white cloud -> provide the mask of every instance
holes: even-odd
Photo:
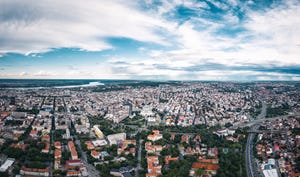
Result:
[[[246,21],[245,27],[249,30],[249,34],[255,38],[251,42],[243,44],[243,46],[248,53],[248,54],[252,53],[254,58],[259,59],[259,58],[268,61],[272,60],[284,64],[300,64],[300,60],[298,59],[300,55],[300,49],[299,45],[300,37],[300,22],[299,18],[300,14],[300,6],[294,4],[289,3],[270,10],[266,12],[259,12],[261,13],[253,12],[249,13],[250,20]]]
[[[137,51],[149,56],[141,59],[114,58],[100,64],[102,66],[92,66],[66,72],[60,71],[43,71],[31,74],[34,77],[40,76],[76,78],[113,78],[126,79],[141,76],[163,76],[170,79],[186,79],[225,80],[238,76],[242,78],[249,76],[259,79],[271,78],[281,80],[288,78],[299,80],[298,75],[280,74],[263,72],[245,71],[187,71],[181,68],[191,67],[208,63],[215,63],[228,66],[266,65],[283,66],[300,65],[300,23],[299,19],[300,13],[300,4],[295,1],[284,1],[287,3],[262,11],[251,10],[237,0],[230,0],[227,4],[216,1],[210,1],[216,6],[222,9],[228,9],[232,6],[241,5],[246,16],[242,22],[233,11],[229,10],[223,17],[223,21],[216,21],[199,15],[181,23],[165,14],[172,13],[179,5],[183,5],[194,10],[201,9],[209,9],[208,3],[182,0],[168,1],[162,1],[162,5],[149,10],[139,11],[135,2],[121,1],[101,1],[92,0],[87,2],[79,0],[69,1],[61,1],[57,0],[40,2],[11,0],[0,1],[0,8],[4,9],[0,14],[0,58],[2,53],[11,52],[26,54],[45,52],[55,48],[69,47],[90,51],[98,51],[115,47],[105,41],[105,37],[125,37],[141,41],[169,45],[173,48],[168,50],[158,49],[149,49],[141,46]],[[245,28],[244,32],[236,34],[235,37],[218,34],[217,31],[227,27]],[[154,2],[150,0],[145,3],[149,5]],[[11,14],[10,18],[3,18]]]
[[[40,70],[40,71],[33,73],[32,72],[32,76],[41,77],[50,77],[55,78],[53,77],[57,76],[57,72],[55,71],[50,71]],[[27,76],[30,74],[25,75]]]
[[[211,3],[215,6],[220,9],[227,10],[229,9],[229,6],[227,4],[223,3],[219,2],[221,1],[214,0],[210,0],[212,1],[208,1]]]
[[[154,18],[146,14],[131,7],[131,4],[119,1],[103,1],[91,0],[87,2],[82,0],[64,1],[57,0],[35,1],[5,0],[0,2],[0,32],[0,53],[5,53],[10,52],[26,54],[35,53],[46,52],[54,48],[77,48],[88,51],[98,51],[114,47],[104,41],[106,37],[126,37],[141,41],[157,43],[165,45],[167,44],[162,36],[155,33],[161,30],[167,30],[172,27],[159,18]]]
[[[184,0],[182,1],[182,5],[184,5],[186,7],[191,8],[189,9],[199,10],[199,8],[209,9],[210,8],[208,4],[207,3],[203,1],[201,2],[202,1],[192,0]]]
[[[18,75],[23,76],[27,76],[30,75],[26,72],[22,72]]]
[[[229,13],[223,18],[228,20],[221,23],[215,22],[200,18],[195,18],[180,25],[177,29],[173,31],[176,37],[177,44],[180,48],[165,52],[150,53],[152,63],[164,64],[172,67],[181,66],[190,66],[208,62],[234,66],[245,66],[253,64],[262,66],[271,64],[279,66],[283,66],[300,65],[299,55],[300,57],[300,23],[299,19],[300,13],[300,4],[291,3],[291,0],[287,3],[265,11],[251,11],[247,8],[245,21],[240,23],[237,17],[233,13]],[[216,34],[217,30],[224,27],[229,24],[236,24],[236,27],[245,28],[245,32],[239,34],[235,37],[227,36]],[[206,28],[196,29],[194,22],[197,21],[206,25]]]

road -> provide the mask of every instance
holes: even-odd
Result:
[[[51,124],[50,137],[51,139],[50,143],[51,141],[51,146],[54,146],[54,141],[55,141],[54,137],[55,129],[55,115],[56,117],[55,111],[56,103],[56,99],[57,98],[53,97],[53,116],[51,117],[52,121],[51,123],[52,125]],[[54,170],[53,163],[53,162],[51,162],[49,166],[49,175],[52,176],[53,176],[53,171],[54,173],[53,168]],[[53,156],[53,149],[52,151],[51,149],[49,154]],[[44,102],[46,98],[45,97],[42,104],[44,104]]]
[[[246,154],[245,152],[246,158],[246,166],[247,176],[250,177],[259,177],[259,174],[257,174],[257,170],[254,159],[253,154],[253,140],[255,136],[255,134],[254,133],[250,133],[248,136],[247,140],[246,149]],[[260,126],[261,125],[256,125],[251,128],[251,131],[257,131]]]
[[[287,131],[285,130],[249,130],[248,133],[256,133],[263,134],[272,133],[272,134],[274,133],[277,134],[275,133],[279,134],[284,135],[282,134],[287,134]]]
[[[259,174],[258,173],[258,168],[255,161],[253,154],[253,140],[255,136],[255,133],[249,133],[247,140],[246,149],[246,154],[245,152],[246,158],[246,165],[247,177],[258,177],[261,175]],[[251,127],[251,131],[254,132],[258,130],[260,126],[260,124],[259,126],[260,121],[265,121],[266,114],[267,108],[265,101],[261,100],[262,104],[262,108],[261,113],[257,116],[256,120],[254,120],[251,122],[257,121],[257,123],[252,125],[255,125]]]
[[[135,171],[135,176],[138,177],[139,177],[139,175],[138,171],[142,169],[141,166],[141,160],[142,146],[142,141],[140,136],[139,135],[139,140],[138,155],[138,162],[137,167]]]
[[[260,119],[264,119],[266,116],[267,110],[267,106],[265,102],[266,101],[261,100],[262,102],[262,108],[261,113],[255,118],[259,120]]]
[[[81,145],[80,141],[77,135],[72,136],[74,137],[74,141],[77,146],[79,151],[78,153],[81,153],[81,160],[86,168],[88,173],[88,176],[91,177],[100,177],[100,173],[99,172],[93,165],[88,163],[87,158],[86,152],[83,151]],[[71,117],[70,111],[66,106],[64,98],[63,99],[65,109],[64,109],[66,114],[67,112],[67,117]],[[70,128],[73,128],[71,127],[73,126],[69,125]],[[71,118],[70,120],[69,124],[71,122]]]
[[[253,126],[257,124],[259,124],[265,121],[269,121],[279,119],[286,119],[290,116],[299,116],[300,114],[299,112],[294,113],[289,115],[280,116],[268,118],[266,118],[267,108],[267,103],[266,105],[265,101],[261,100],[262,102],[262,108],[261,113],[255,118],[257,119],[250,119],[250,121],[245,123],[239,124],[232,126],[233,129],[235,129],[239,127],[241,127],[241,128],[249,126],[249,127]]]
[[[239,127],[243,128],[244,127],[250,126],[250,127],[255,125],[258,124],[259,124],[265,121],[269,121],[279,119],[286,119],[291,116],[298,116],[299,114],[300,113],[295,113],[297,114],[289,115],[281,116],[269,118],[262,119],[258,119],[245,123],[237,125],[232,126],[233,129],[235,129]]]
[[[82,149],[80,142],[77,135],[74,136],[75,140],[75,144],[79,147],[78,148],[81,154],[81,159],[84,165],[85,166],[86,166],[89,176],[90,177],[100,177],[99,171],[95,169],[96,168],[92,165],[88,163],[86,154]]]
[[[262,99],[262,110],[255,120],[250,121],[250,122],[239,125],[233,126],[233,128],[241,127],[245,127],[250,126],[251,128],[250,132],[247,139],[246,150],[246,154],[245,152],[246,158],[246,165],[247,177],[258,177],[262,176],[258,173],[258,168],[253,155],[253,140],[255,136],[255,132],[258,132],[259,126],[260,128],[260,123],[269,120],[269,121],[277,119],[286,119],[290,116],[296,116],[300,114],[298,113],[296,113],[292,115],[288,115],[275,117],[270,118],[266,118],[265,119],[267,110],[266,112],[267,107],[265,102]]]

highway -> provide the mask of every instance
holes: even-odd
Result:
[[[262,104],[262,108],[261,112],[256,118],[257,120],[261,119],[265,119],[267,111],[267,106],[265,101],[261,100]]]
[[[246,166],[247,176],[250,177],[258,177],[261,175],[257,174],[257,171],[253,155],[253,140],[255,136],[255,134],[254,133],[250,133],[248,136],[247,140],[246,149]],[[257,131],[260,126],[261,125],[256,125],[251,128],[251,131]]]
[[[286,119],[291,116],[298,116],[299,114],[300,113],[296,113],[292,115],[288,115],[275,117],[269,118],[265,118],[266,114],[266,104],[263,100],[262,103],[262,109],[261,113],[257,116],[255,120],[252,120],[249,122],[238,125],[233,126],[232,128],[245,127],[249,126],[251,127],[251,131],[250,129],[248,137],[247,139],[246,150],[245,156],[246,154],[246,165],[247,177],[259,177],[262,175],[258,173],[258,168],[253,155],[253,140],[255,136],[255,133],[260,132],[258,129],[259,129],[261,123],[268,120],[269,121],[279,119]]]
[[[270,118],[260,119],[256,119],[249,122],[243,123],[236,125],[235,125],[230,128],[235,129],[236,129],[240,127],[241,128],[245,127],[249,127],[253,126],[257,124],[259,124],[265,121],[270,121],[278,119],[286,119],[291,116],[299,116],[299,113],[296,113],[291,115],[279,116]]]
[[[255,133],[249,133],[247,140],[246,149],[246,154],[245,152],[246,158],[246,165],[247,177],[260,177],[261,175],[257,173],[258,171],[257,164],[256,166],[255,160],[253,154],[253,140],[255,136]],[[261,100],[262,104],[262,108],[261,112],[256,118],[256,120],[252,121],[252,122],[256,121],[251,128],[252,129],[250,130],[254,132],[258,130],[260,126],[259,123],[265,121],[267,107],[265,101]]]

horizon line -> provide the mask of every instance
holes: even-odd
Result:
[[[106,81],[110,81],[114,80],[119,81],[139,81],[164,82],[172,82],[170,81],[176,82],[174,81],[181,82],[300,82],[299,80],[199,80],[177,80],[167,79],[169,80],[161,79],[103,79],[97,78],[99,79],[91,78],[0,78],[0,80],[91,80],[95,81],[97,80],[102,81],[100,80]]]

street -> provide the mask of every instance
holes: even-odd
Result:
[[[78,147],[81,154],[81,159],[84,165],[85,166],[86,166],[89,176],[90,177],[100,177],[99,171],[95,169],[96,168],[92,165],[88,163],[86,153],[84,152],[83,151],[81,147],[80,141],[78,140],[78,136],[76,135],[74,136],[75,140],[75,143]]]

